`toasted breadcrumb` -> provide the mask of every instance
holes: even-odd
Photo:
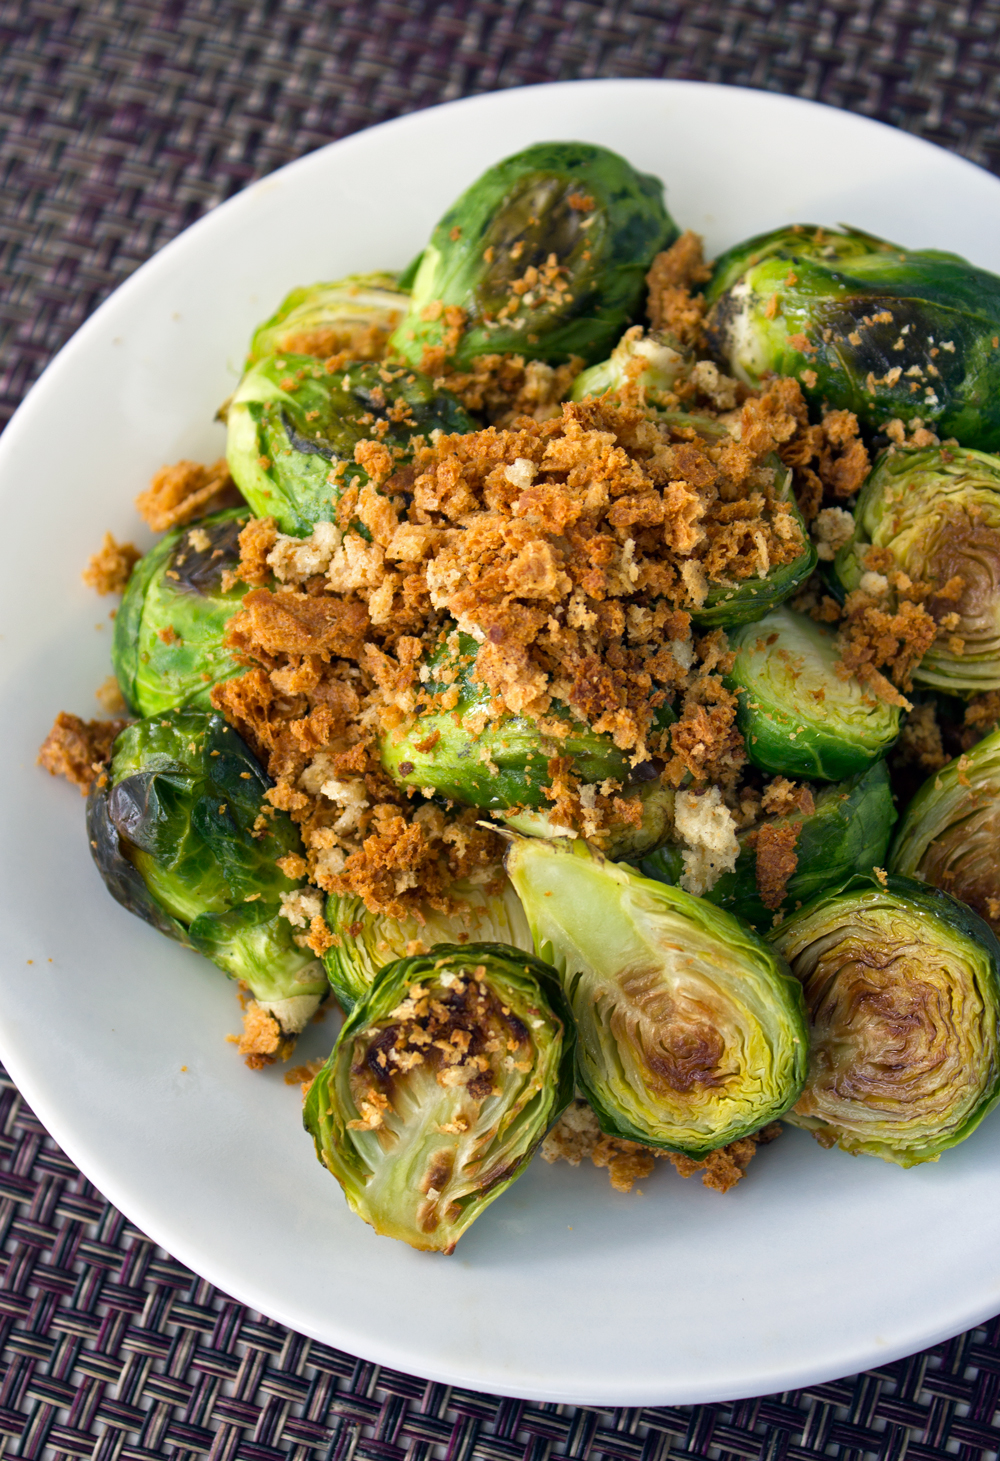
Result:
[[[105,679],[95,692],[95,698],[101,706],[104,711],[111,715],[126,711],[127,707],[116,678],[112,675]]]
[[[81,575],[84,583],[103,595],[123,592],[134,568],[141,555],[132,543],[118,544],[110,532],[105,532],[101,551],[90,557],[88,565]]]
[[[484,415],[491,424],[504,427],[523,415],[541,423],[560,415],[560,404],[569,394],[573,381],[583,367],[585,361],[575,356],[566,364],[554,366],[542,361],[526,361],[519,355],[484,355],[477,358],[467,371],[446,368],[434,381],[436,387],[445,388],[457,396],[467,410]]]
[[[79,789],[82,795],[86,795],[94,781],[101,775],[109,759],[114,740],[127,723],[124,719],[83,721],[80,717],[60,711],[39,752],[37,762],[54,776],[63,776]]]
[[[237,1043],[239,1052],[245,1059],[247,1066],[252,1069],[260,1069],[280,1058],[286,1043],[277,1020],[252,999],[246,1006],[243,1019],[243,1028],[241,1036],[228,1038]]]
[[[853,675],[886,702],[910,709],[910,704],[901,692],[912,687],[912,672],[937,637],[939,625],[925,607],[911,600],[901,600],[895,612],[885,607],[882,592],[876,596],[860,587],[848,595],[838,636],[841,672],[846,676]],[[882,673],[883,668],[889,671],[888,677]]]
[[[965,710],[962,730],[960,734],[961,750],[967,751],[988,733],[995,728],[1000,720],[1000,691],[993,690],[979,693],[971,697]]]
[[[786,465],[793,468],[797,501],[805,521],[810,522],[817,516],[825,495],[844,500],[857,492],[871,468],[868,453],[860,438],[857,417],[849,411],[824,409],[820,424],[810,424],[806,404],[797,381],[784,377],[775,383],[794,428],[779,448],[779,453]]]
[[[778,909],[786,897],[787,883],[797,869],[797,857],[795,847],[802,825],[796,822],[775,823],[765,822],[753,833],[756,857],[755,874],[757,887],[763,906],[772,911]]]
[[[185,460],[161,469],[154,477],[149,488],[136,498],[136,507],[142,517],[154,531],[163,532],[226,506],[236,505],[242,500],[237,493],[224,458],[209,467]]]
[[[670,248],[655,257],[646,278],[648,292],[647,313],[654,329],[670,331],[682,344],[697,344],[701,342],[705,304],[701,294],[694,291],[694,287],[707,281],[711,275],[711,267],[704,262],[701,237],[687,230]]]
[[[301,1085],[303,1101],[307,1095],[316,1077],[325,1064],[325,1060],[321,1058],[316,1058],[301,1065],[293,1067],[284,1073],[284,1082],[288,1085]]]
[[[855,527],[853,515],[845,509],[837,507],[830,507],[820,510],[813,522],[811,534],[816,548],[817,556],[821,561],[833,561],[840,547],[848,542],[853,535]]]
[[[943,748],[942,732],[937,720],[935,706],[931,703],[913,706],[903,720],[899,740],[894,750],[894,758],[917,766],[925,772],[935,771],[944,766],[950,758]]]
[[[724,804],[719,786],[712,786],[700,794],[690,791],[677,792],[674,809],[675,833],[685,845],[683,852],[684,870],[680,878],[680,886],[690,893],[699,896],[711,890],[723,873],[734,870],[740,850],[734,813]]]

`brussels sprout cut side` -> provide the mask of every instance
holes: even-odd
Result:
[[[795,843],[796,869],[788,879],[782,900],[770,907],[763,903],[757,880],[758,826],[739,833],[740,851],[734,871],[723,873],[703,897],[765,931],[771,930],[776,910],[788,911],[814,897],[825,888],[839,885],[855,872],[882,866],[896,816],[888,770],[883,760],[851,779],[815,788],[813,812],[796,811],[774,819],[769,825],[779,829],[795,826],[797,833]],[[642,859],[641,868],[645,875],[675,885],[685,869],[680,846],[670,843]]]
[[[995,931],[1000,934],[1000,731],[994,731],[973,747],[971,751],[932,774],[915,795],[903,815],[888,865],[892,872],[921,880],[943,889],[972,907]]]
[[[223,585],[223,574],[234,571],[240,559],[238,536],[251,516],[246,507],[223,511],[168,534],[136,565],[115,620],[112,661],[120,688],[131,710],[145,717],[182,705],[209,710],[211,687],[244,671],[221,645],[227,622],[238,609],[249,585],[241,582],[228,589]]]
[[[664,207],[660,180],[635,171],[624,159],[602,147],[572,141],[535,144],[489,169],[459,199],[436,226],[413,281],[410,312],[394,334],[391,347],[420,369],[425,347],[441,347],[454,326],[447,307],[458,307],[464,321],[458,340],[448,340],[448,355],[462,368],[484,353],[509,353],[556,362],[579,356],[589,363],[604,358],[641,305],[645,276],[655,255],[673,242],[679,232]]]
[[[864,424],[876,428],[895,417],[933,422],[940,434],[984,450],[1000,449],[1000,355],[991,342],[1000,330],[1000,278],[956,256],[931,250],[907,250],[854,230],[843,232],[801,225],[752,238],[717,258],[706,295],[711,306],[707,319],[708,342],[730,373],[756,388],[768,373],[797,377],[809,402],[852,410]]]
[[[535,1148],[573,1096],[573,1026],[554,973],[531,955],[500,944],[439,945],[431,955],[399,960],[383,970],[346,1021],[332,1055],[309,1089],[303,1121],[315,1140],[318,1157],[340,1181],[350,1206],[379,1232],[423,1249],[451,1252],[466,1229],[524,1170]]]
[[[229,406],[227,416],[227,460],[235,483],[258,517],[272,516],[283,533],[307,537],[317,521],[334,521],[337,501],[349,483],[364,484],[369,476],[353,459],[357,444],[377,438],[403,461],[413,437],[437,431],[466,433],[475,425],[451,394],[436,390],[431,382],[409,370],[390,370],[378,363],[352,363],[331,374],[314,356],[290,355],[262,358],[244,377]]]
[[[333,992],[346,1013],[365,995],[383,966],[414,952],[414,945],[423,945],[426,951],[439,944],[502,943],[533,953],[534,946],[521,904],[507,879],[499,892],[489,892],[482,886],[463,879],[450,887],[449,895],[457,905],[456,911],[447,915],[425,904],[417,914],[398,919],[370,912],[360,897],[330,894],[326,904],[326,918],[335,941],[323,958]]]
[[[950,615],[947,631],[939,635],[913,671],[914,681],[953,694],[1000,688],[1000,457],[954,447],[911,451],[894,450],[883,454],[858,496],[855,537],[838,552],[834,570],[846,590],[860,587],[871,548],[889,551],[896,566],[912,580],[930,582],[934,591],[923,603],[939,623]]]
[[[738,723],[751,761],[762,769],[791,776],[835,781],[855,774],[885,754],[898,735],[900,709],[877,700],[855,679],[837,675],[839,657],[833,632],[783,605],[756,623],[735,629],[728,638],[737,658],[725,684],[739,695]]]
[[[254,332],[246,364],[248,369],[263,357],[270,355],[296,354],[328,357],[347,349],[357,358],[370,358],[366,350],[384,341],[406,313],[409,303],[409,294],[400,289],[395,274],[378,272],[348,276],[342,280],[294,289],[284,300],[275,313]]]
[[[693,356],[670,333],[654,331],[646,335],[640,326],[634,326],[625,333],[608,358],[581,372],[573,382],[570,399],[576,402],[610,393],[616,397],[627,387],[630,400],[640,399],[647,408],[658,406],[693,363]]]
[[[164,932],[204,954],[232,977],[244,981],[263,1010],[277,1022],[286,1043],[303,1028],[329,990],[321,962],[294,941],[292,922],[281,916],[283,904],[306,886],[284,875],[275,860],[302,850],[298,832],[286,813],[275,811],[263,796],[272,784],[241,739],[219,715],[179,709],[128,726],[117,738],[110,774],[95,783],[88,802],[88,832],[95,862],[115,900]]]
[[[563,844],[519,837],[508,850],[507,871],[524,905],[539,954],[557,969],[578,1026],[578,1082],[607,1134],[697,1157],[758,1130],[784,1113],[796,1101],[805,1077],[808,1042],[800,989],[784,963],[749,927],[703,900],[641,876],[623,865],[608,862],[579,842]]]
[[[812,1047],[808,1080],[800,1100],[786,1119],[816,1132],[822,1141],[853,1153],[869,1153],[905,1167],[933,1159],[971,1134],[1000,1098],[1000,947],[990,929],[968,908],[946,894],[904,877],[856,877],[836,893],[821,896],[768,935],[802,982],[810,1018]]]

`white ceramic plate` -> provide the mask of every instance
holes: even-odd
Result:
[[[224,1290],[289,1326],[368,1359],[439,1380],[522,1397],[622,1405],[697,1402],[767,1393],[839,1376],[919,1349],[1000,1311],[1000,1116],[938,1164],[909,1171],[825,1151],[791,1130],[756,1159],[748,1179],[724,1198],[662,1167],[631,1197],[613,1193],[603,1172],[537,1163],[475,1226],[451,1258],[417,1253],[372,1233],[348,1208],[299,1125],[299,1096],[276,1069],[253,1075],[223,1038],[239,1024],[232,987],[207,963],[173,945],[111,901],[87,855],[81,799],[34,767],[35,750],[59,708],[95,715],[94,689],[108,673],[109,605],[80,584],[80,569],[106,530],[146,543],[131,503],[156,467],[184,456],[211,461],[224,450],[212,412],[230,391],[249,332],[294,284],[409,262],[446,206],[487,164],[534,141],[562,138],[602,142],[665,180],[674,218],[704,233],[710,252],[783,222],[852,223],[910,245],[951,249],[1000,272],[1000,183],[961,160],[874,122],[777,95],[677,82],[593,81],[495,93],[405,117],[321,150],[249,188],[161,251],[102,307],[51,365],[0,442],[0,500],[6,549],[0,584],[0,685],[4,774],[0,823],[0,1055],[37,1114],[87,1175],[149,1235]],[[332,1022],[310,1029],[302,1055],[322,1054],[333,1034]]]

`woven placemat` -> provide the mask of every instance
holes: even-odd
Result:
[[[590,3],[586,0],[373,0],[324,4],[314,0],[0,0],[0,427],[46,363],[103,298],[155,250],[210,207],[294,157],[387,117],[492,88],[590,76],[671,76],[747,85],[809,97],[894,123],[1000,172],[1000,0],[961,5],[948,0],[717,0]],[[225,1296],[158,1249],[101,1196],[51,1141],[6,1076],[0,1080],[0,1453],[33,1458],[62,1455],[149,1461],[160,1456],[348,1461],[548,1461],[548,1456],[658,1461],[664,1456],[802,1461],[820,1456],[974,1460],[1000,1452],[1000,1320],[914,1357],[850,1379],[769,1398],[694,1407],[604,1410],[507,1401],[390,1372],[298,1336]]]

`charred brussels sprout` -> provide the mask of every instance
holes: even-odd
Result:
[[[888,865],[892,872],[919,879],[943,889],[972,907],[996,932],[1000,932],[1000,731],[994,731],[965,754],[931,775],[910,802],[903,815]]]
[[[912,580],[930,583],[933,591],[923,604],[943,628],[912,673],[915,681],[952,693],[1000,688],[1000,458],[955,447],[885,452],[863,486],[855,511],[856,531],[853,539],[836,555],[835,572],[848,591],[864,585],[867,556],[873,548],[890,554],[894,566]]]
[[[635,326],[628,330],[612,351],[609,358],[590,367],[575,378],[569,398],[576,402],[610,393],[617,398],[624,389],[631,403],[637,401],[648,407],[656,407],[673,392],[675,384],[684,376],[693,362],[693,355],[679,344],[675,337],[665,332],[644,333],[641,327]]]
[[[249,585],[241,582],[226,589],[224,575],[233,571],[240,560],[239,535],[251,515],[247,507],[227,510],[170,533],[141,559],[131,577],[115,621],[112,660],[120,687],[129,707],[143,717],[182,705],[210,709],[209,693],[215,684],[244,672],[221,644],[228,619],[237,611]]]
[[[971,1134],[1000,1098],[1000,947],[990,929],[972,911],[948,895],[907,878],[858,876],[837,892],[819,897],[769,935],[802,983],[810,1019],[812,1049],[808,1079],[801,1098],[785,1119],[816,1132],[820,1142],[854,1153],[868,1153],[906,1167],[933,1159]]]
[[[723,873],[703,897],[764,931],[771,929],[776,911],[787,912],[809,900],[825,888],[838,885],[858,870],[868,870],[883,864],[896,814],[886,762],[878,761],[865,772],[839,783],[816,787],[812,811],[798,810],[739,832],[740,851],[734,870]],[[774,845],[793,827],[796,834],[792,849],[797,862],[780,898],[763,900],[758,872],[761,836]],[[684,871],[681,846],[670,843],[642,859],[641,870],[647,876],[675,885]]]
[[[261,1008],[277,1022],[283,1037],[294,1036],[303,1028],[329,989],[321,962],[295,942],[293,922],[280,915],[312,900],[321,911],[321,895],[281,872],[276,859],[302,851],[298,831],[285,812],[275,811],[264,798],[272,784],[237,733],[216,713],[177,710],[129,725],[117,738],[110,773],[93,785],[88,804],[88,833],[94,858],[109,890],[119,903],[164,932],[207,956],[232,977],[245,981]]]
[[[837,672],[839,657],[834,634],[808,617],[781,606],[756,623],[734,630],[728,638],[737,658],[725,684],[739,695],[737,718],[750,760],[762,769],[791,776],[835,781],[857,773],[885,754],[898,735],[900,709],[877,700],[854,678],[842,678]]]
[[[698,1157],[755,1131],[782,1115],[798,1096],[805,1076],[808,1043],[800,989],[783,962],[749,927],[709,903],[597,856],[584,845],[518,839],[508,851],[507,870],[525,908],[538,951],[558,972],[577,1023],[579,1083],[606,1134]]]
[[[420,1249],[450,1252],[468,1227],[523,1171],[541,1139],[573,1095],[573,1027],[554,973],[531,955],[500,944],[439,945],[430,955],[403,959],[385,967],[345,1023],[333,1053],[309,1089],[303,1121],[315,1140],[318,1157],[341,1182],[350,1207],[381,1234],[398,1238]]]
[[[539,143],[493,166],[463,194],[437,225],[413,281],[410,312],[392,337],[392,347],[419,368],[426,348],[445,347],[450,358],[463,368],[485,353],[509,353],[556,362],[579,356],[589,364],[605,357],[641,304],[645,275],[656,253],[672,244],[678,231],[664,208],[660,180],[640,173],[613,152],[584,142]]]
[[[808,400],[854,411],[861,421],[875,428],[895,417],[933,422],[942,436],[953,435],[967,445],[989,450],[1000,448],[1000,354],[991,343],[1000,330],[1000,278],[953,255],[930,250],[910,251],[854,230],[840,232],[807,226],[785,228],[753,238],[718,258],[705,295],[711,306],[707,320],[708,342],[733,375],[756,387],[768,373],[797,376]]]
[[[378,363],[353,363],[331,374],[313,356],[289,355],[261,359],[244,377],[227,411],[227,458],[234,481],[258,517],[272,516],[283,533],[307,537],[317,521],[334,521],[336,503],[348,484],[365,484],[369,475],[353,460],[357,444],[376,437],[403,462],[408,456],[413,437],[436,431],[466,433],[475,425],[453,397],[410,370],[390,370]]]
[[[388,337],[406,313],[409,303],[409,294],[399,289],[396,274],[378,273],[351,275],[342,280],[298,288],[290,292],[274,314],[254,332],[247,361],[247,369],[265,356],[291,354],[328,357],[347,349],[354,358],[377,358],[381,354]]]
[[[488,891],[485,887],[463,879],[450,887],[449,896],[458,906],[453,913],[443,913],[425,903],[419,913],[399,919],[369,912],[360,896],[331,895],[326,902],[326,918],[335,941],[323,958],[334,995],[344,1010],[349,1012],[372,985],[381,967],[414,952],[414,947],[422,945],[425,952],[440,944],[503,943],[532,953],[534,947],[521,904],[507,879],[500,891]]]

